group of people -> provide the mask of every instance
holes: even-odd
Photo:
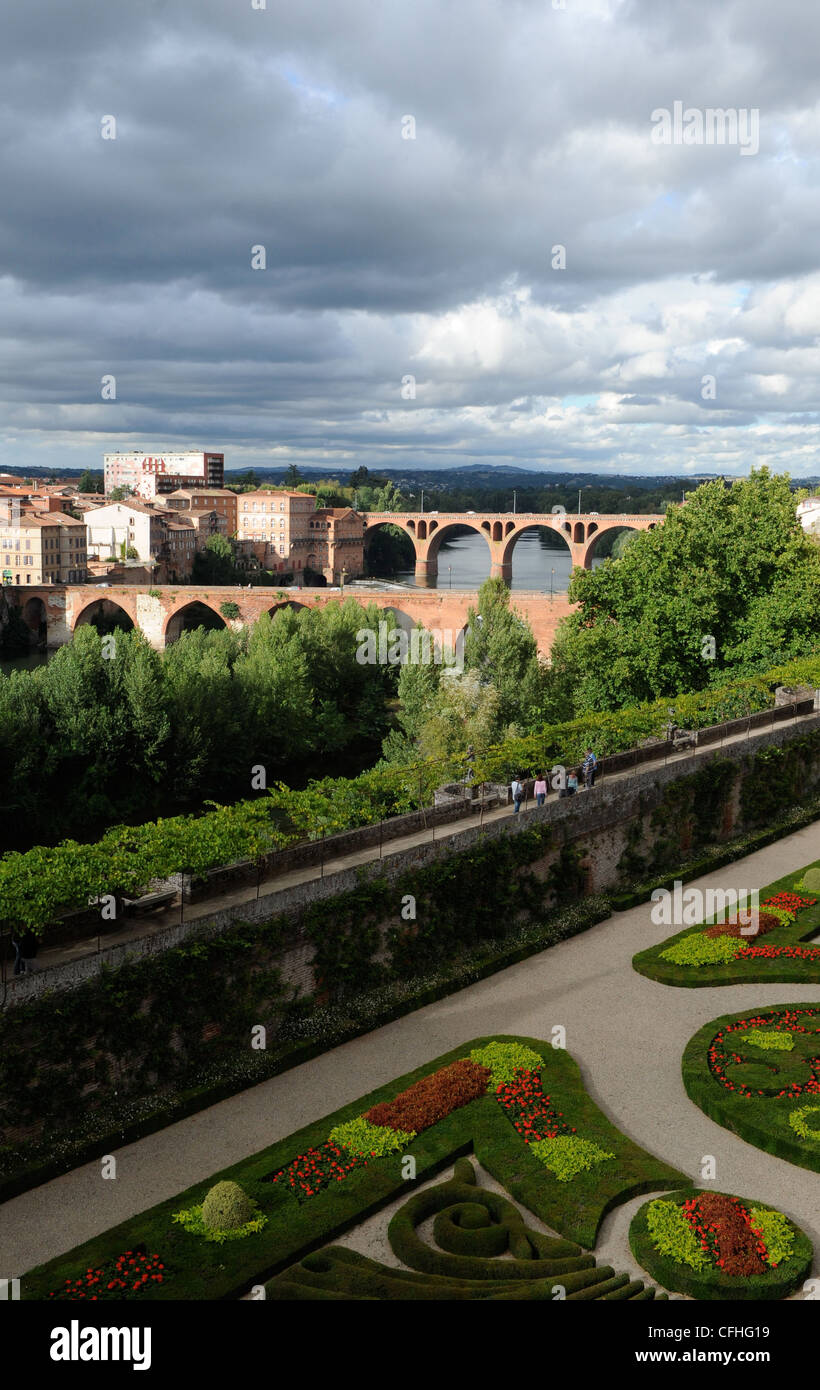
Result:
[[[558,795],[562,798],[576,794],[579,788],[579,779],[583,780],[584,787],[588,790],[594,786],[598,763],[597,757],[592,749],[587,749],[581,767],[577,769],[570,769],[563,780],[563,785],[559,786]],[[511,794],[514,808],[513,813],[518,815],[524,796],[524,786],[520,775],[516,775],[511,782]],[[534,783],[534,794],[537,807],[545,804],[548,793],[546,774],[541,773]]]

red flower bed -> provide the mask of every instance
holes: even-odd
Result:
[[[517,1130],[528,1144],[546,1138],[555,1138],[560,1134],[573,1134],[577,1131],[566,1123],[561,1112],[557,1112],[551,1102],[550,1095],[544,1095],[539,1072],[523,1070],[517,1071],[514,1082],[499,1086],[496,1093],[498,1101]]]
[[[49,1297],[58,1301],[65,1300],[73,1301],[84,1300],[94,1301],[127,1299],[138,1294],[151,1284],[162,1284],[165,1278],[165,1267],[157,1254],[149,1255],[141,1251],[126,1251],[108,1266],[88,1269],[75,1280],[66,1280],[63,1288],[50,1292]]]
[[[727,1065],[741,1063],[744,1059],[732,1050],[732,1035],[741,1036],[747,1030],[760,1028],[769,1030],[820,1034],[820,1026],[813,1028],[805,1026],[799,1019],[816,1019],[820,1013],[820,1008],[816,1007],[778,1011],[746,1018],[725,1026],[712,1039],[707,1055],[710,1072],[725,1088],[745,1097],[761,1095],[758,1090],[750,1088],[743,1080],[736,1083],[728,1079]],[[810,1080],[803,1083],[793,1082],[777,1095],[794,1097],[804,1094],[820,1094],[820,1078],[813,1073]],[[750,948],[762,952],[766,947]]]
[[[797,912],[806,907],[815,905],[817,900],[813,898],[807,898],[791,892],[783,891],[766,899],[762,905],[764,908],[768,906],[784,909],[790,912]]]
[[[748,945],[740,948],[734,959],[776,959],[781,957],[809,962],[820,960],[820,948],[814,947],[804,947],[797,945],[785,945],[777,946],[770,943],[765,945],[756,946]]]
[[[316,1148],[310,1149],[272,1176],[271,1181],[284,1185],[302,1202],[335,1182],[340,1182],[352,1169],[367,1165],[367,1159],[329,1141]]]
[[[687,1220],[699,1238],[702,1250],[709,1255],[714,1265],[728,1276],[743,1277],[767,1272],[766,1247],[760,1235],[752,1229],[750,1214],[738,1198],[715,1193],[706,1193],[684,1202],[682,1209]]]
[[[742,930],[744,924],[736,918],[712,925],[705,932],[706,936],[712,938],[723,936],[739,937],[748,941],[752,934]],[[754,935],[761,936],[779,927],[781,923],[777,917],[761,910],[758,914],[757,931]]]
[[[491,1071],[465,1057],[421,1079],[391,1101],[376,1104],[364,1116],[372,1124],[402,1131],[419,1133],[436,1123],[455,1110],[484,1095],[491,1077]]]

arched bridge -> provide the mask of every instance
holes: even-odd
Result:
[[[570,514],[562,510],[545,514],[469,512],[391,513],[366,513],[365,546],[379,527],[387,525],[398,527],[409,537],[414,547],[416,583],[423,587],[434,583],[438,572],[438,554],[442,542],[454,533],[454,527],[467,528],[484,537],[489,547],[492,577],[500,577],[509,583],[512,577],[512,557],[515,544],[524,532],[535,527],[548,529],[564,542],[574,565],[590,569],[600,539],[608,533],[625,530],[639,531],[652,529],[663,522],[663,515],[603,514]]]
[[[469,608],[476,605],[478,595],[473,590],[349,589],[343,594],[337,589],[294,589],[223,587],[110,585],[105,587],[87,585],[11,587],[3,591],[21,610],[24,622],[53,648],[68,643],[79,626],[102,619],[140,628],[157,650],[175,641],[188,622],[195,626],[204,617],[217,625],[236,627],[254,622],[264,613],[274,614],[285,608],[313,608],[341,602],[344,597],[353,597],[363,605],[373,604],[407,630],[420,622],[424,627],[458,635],[467,625]],[[515,592],[511,602],[529,622],[542,654],[549,653],[559,620],[573,609],[564,594],[556,594],[553,601],[542,593]]]

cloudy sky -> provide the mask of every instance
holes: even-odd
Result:
[[[618,472],[742,472],[762,461],[797,475],[820,472],[820,98],[816,67],[820,14],[799,0],[426,0],[9,0],[2,18],[0,185],[0,466],[99,466],[107,448],[222,447],[229,467],[287,463],[372,468],[491,463]],[[684,111],[738,111],[737,143],[660,143],[661,116],[681,101]],[[117,399],[102,400],[101,379],[113,375]],[[759,120],[759,151],[740,140]]]

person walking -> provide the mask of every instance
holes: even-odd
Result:
[[[545,804],[547,793],[547,784],[545,774],[541,773],[534,783],[534,792],[536,800],[536,805],[539,807]]]
[[[25,969],[22,956],[22,946],[21,935],[16,932],[12,932],[11,938],[14,951],[14,969],[13,974],[16,976],[24,973]]]
[[[594,785],[595,777],[597,769],[597,758],[592,749],[587,748],[583,763],[583,769],[584,785],[587,790],[591,789]]]
[[[567,777],[566,793],[568,796],[575,795],[578,790],[578,776],[576,771],[572,770]]]
[[[21,952],[23,971],[22,973],[33,973],[36,968],[35,962],[39,945],[37,935],[30,930],[24,933],[21,942]]]
[[[524,789],[518,774],[513,779],[511,785],[511,793],[514,806],[514,814],[520,813],[520,808],[524,793]]]

